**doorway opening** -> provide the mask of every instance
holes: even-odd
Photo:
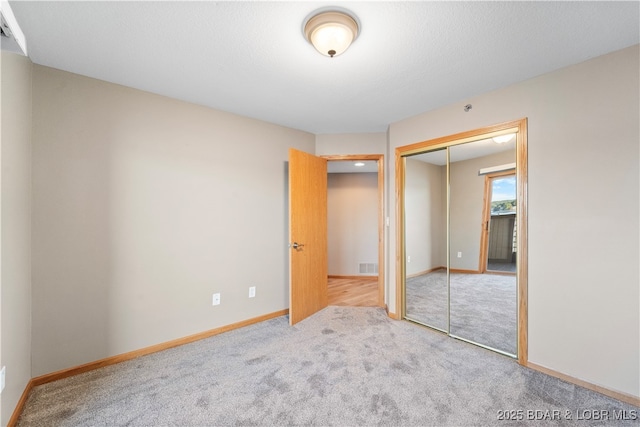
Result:
[[[348,162],[373,160],[377,165],[377,250],[377,300],[379,306],[384,306],[384,229],[383,225],[384,205],[383,154],[361,155],[317,156],[290,148],[288,174],[289,212],[289,323],[293,325],[328,306],[328,275],[327,184],[328,179],[327,168],[328,161]],[[370,262],[364,261],[365,270]]]
[[[485,175],[485,201],[482,220],[483,226],[483,234],[481,240],[481,264],[480,269],[482,273],[505,274],[516,275],[517,247],[517,211],[516,174],[515,169],[508,168],[508,170],[492,173]]]
[[[329,305],[368,306],[377,306],[384,307],[384,299],[383,198],[384,183],[383,168],[383,155],[337,155],[322,157],[328,160],[328,290]]]

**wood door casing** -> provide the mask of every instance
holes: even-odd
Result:
[[[518,362],[522,365],[528,365],[528,241],[527,216],[528,170],[527,118],[522,119],[459,133],[395,148],[395,184],[396,236],[395,305],[392,312],[390,307],[389,316],[395,319],[401,319],[404,315],[404,284],[406,273],[404,263],[406,256],[404,244],[404,179],[405,157],[414,154],[418,154],[422,152],[489,138],[509,133],[516,133],[516,160],[517,210],[518,214],[517,223],[517,245],[518,261],[516,271],[517,280],[518,306],[517,314],[518,320]]]
[[[515,170],[512,169],[503,171],[496,172],[485,175],[482,220],[480,245],[479,268],[479,273],[486,273],[488,269],[489,233],[490,235],[491,215],[492,185],[493,179],[500,177],[513,176],[517,176]]]
[[[385,265],[384,242],[385,230],[384,225],[385,221],[384,204],[384,155],[380,154],[359,154],[357,155],[322,155],[321,157],[329,161],[376,161],[378,165],[377,175],[378,179],[378,270],[378,306],[382,307],[386,307],[385,302]]]
[[[293,149],[289,149],[289,242],[304,245],[297,249],[290,247],[290,259],[289,320],[292,325],[328,306],[327,282],[328,276],[327,210],[327,160]]]

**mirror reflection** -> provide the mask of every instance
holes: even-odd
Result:
[[[501,271],[516,274],[516,249],[517,245],[516,224],[516,176],[513,170],[487,176],[487,187],[489,204],[486,208],[489,213],[489,217],[484,219],[484,224],[488,223],[487,232],[486,247],[483,258],[483,265],[486,271]]]
[[[405,186],[404,191],[406,274],[405,292],[406,296],[405,314],[407,318],[443,331],[448,331],[448,299],[446,245],[447,198],[446,187],[447,183],[446,172],[446,149],[405,158]]]
[[[510,142],[499,144],[490,139],[450,147],[450,210],[450,292],[451,296],[450,317],[450,334],[512,355],[517,353],[517,294],[515,270],[515,259],[512,253],[516,212],[515,187],[515,163],[516,159],[515,138]],[[513,272],[506,274],[492,272],[487,267],[508,269],[513,264]]]
[[[513,134],[499,140],[491,138],[465,143],[405,158],[405,279],[405,318],[448,332],[451,335],[511,355],[517,354],[517,294],[516,271],[517,214],[516,191],[516,139]]]

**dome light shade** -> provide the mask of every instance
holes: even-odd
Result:
[[[353,17],[343,12],[337,11],[325,11],[312,16],[305,24],[304,29],[305,38],[322,54],[326,56],[333,57],[339,55],[348,49],[351,43],[357,38],[359,30],[358,24]]]
[[[508,134],[497,136],[492,138],[494,142],[500,144],[511,141],[515,136],[515,134],[511,133],[512,134]]]

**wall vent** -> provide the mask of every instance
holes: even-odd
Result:
[[[378,274],[378,264],[376,263],[360,263],[359,262],[358,267],[359,274],[368,275],[373,275]]]

